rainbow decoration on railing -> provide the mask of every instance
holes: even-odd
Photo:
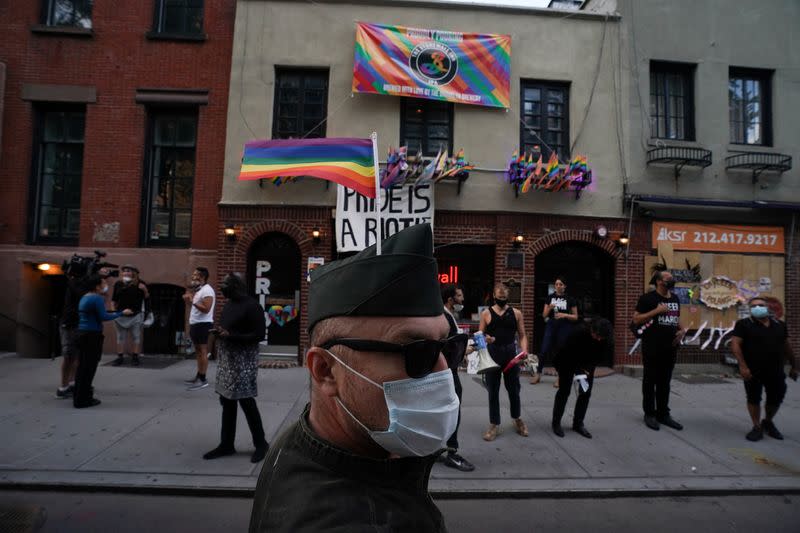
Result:
[[[469,171],[474,169],[474,165],[467,162],[463,149],[459,150],[454,157],[448,158],[447,150],[441,151],[433,158],[426,162],[420,150],[415,157],[408,158],[408,148],[404,146],[396,149],[390,147],[388,155],[386,167],[381,170],[380,179],[381,187],[385,189],[411,181],[416,185],[422,185],[428,183],[437,183],[446,178],[466,179],[469,175]]]
[[[513,185],[518,193],[526,194],[532,190],[541,190],[550,192],[565,191],[572,191],[578,194],[592,183],[592,171],[588,166],[586,156],[576,155],[568,165],[561,166],[555,152],[551,152],[548,162],[544,165],[540,154],[535,164],[533,160],[533,154],[520,154],[518,150],[513,150],[505,175],[505,181]]]

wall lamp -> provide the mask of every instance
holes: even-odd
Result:
[[[231,224],[229,224],[225,226],[224,230],[224,234],[226,238],[227,241],[232,242],[236,240],[236,231],[235,227]]]
[[[524,236],[521,231],[518,230],[515,235],[512,242],[514,248],[519,248],[523,243],[525,239]]]
[[[51,265],[48,263],[40,263],[36,265],[37,269],[43,272],[47,272],[51,269]]]
[[[619,237],[617,243],[622,246],[627,246],[630,242],[630,237],[626,234],[628,233],[622,233]]]
[[[311,236],[315,244],[319,243],[321,239],[321,233],[319,229],[315,227],[311,232]]]

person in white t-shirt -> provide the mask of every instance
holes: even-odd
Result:
[[[184,382],[190,386],[187,390],[198,390],[208,386],[206,375],[208,364],[208,342],[209,332],[213,326],[213,320],[215,300],[215,291],[208,283],[209,273],[207,268],[197,267],[191,275],[191,285],[182,297],[191,306],[189,322],[190,326],[189,331],[190,338],[195,348],[197,363],[197,374]]]

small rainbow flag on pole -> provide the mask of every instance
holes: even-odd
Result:
[[[354,138],[314,138],[308,139],[266,140],[252,141],[245,144],[239,180],[271,179],[307,176],[331,181],[352,189],[368,198],[376,198],[375,158],[372,139]]]

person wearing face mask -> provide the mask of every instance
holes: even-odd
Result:
[[[499,399],[500,384],[502,378],[509,397],[510,412],[516,432],[523,437],[529,436],[527,426],[521,419],[520,387],[519,378],[520,370],[518,365],[512,365],[507,371],[502,371],[517,354],[517,345],[514,338],[518,338],[519,349],[526,354],[528,347],[522,312],[508,305],[508,289],[504,283],[496,283],[493,290],[494,304],[481,313],[479,328],[486,336],[489,354],[499,367],[485,372],[485,376],[489,399],[490,426],[483,435],[484,440],[493,442],[499,433],[501,421]]]
[[[774,424],[773,420],[784,398],[787,389],[785,379],[784,366],[787,361],[790,365],[789,376],[796,381],[798,377],[796,362],[789,343],[786,324],[770,316],[766,301],[762,298],[756,297],[749,300],[750,317],[736,321],[731,340],[731,349],[738,362],[740,373],[743,378],[747,401],[747,407],[753,426],[746,438],[751,441],[762,440],[764,432],[774,439],[783,440],[783,436]],[[761,404],[762,390],[766,390],[765,419],[761,420]]]
[[[676,430],[682,430],[683,426],[671,417],[669,406],[670,383],[677,356],[677,350],[686,332],[680,323],[680,305],[678,297],[672,291],[675,285],[672,275],[669,271],[658,271],[653,278],[656,289],[641,296],[638,301],[632,320],[635,325],[649,324],[642,337],[643,378],[642,383],[644,422],[647,427],[653,430],[659,430],[662,424]]]
[[[263,340],[266,333],[266,324],[263,309],[257,301],[248,295],[245,283],[239,275],[231,273],[225,277],[220,286],[220,290],[227,300],[220,317],[219,324],[212,330],[218,338],[217,345],[219,363],[217,369],[215,388],[222,406],[222,423],[220,445],[204,455],[204,459],[210,460],[236,453],[234,445],[238,404],[244,413],[250,429],[255,450],[251,457],[251,462],[256,463],[265,457],[268,447],[259,411],[255,399],[257,392],[259,342]]]
[[[108,291],[108,285],[105,279],[99,274],[92,274],[85,279],[85,287],[86,293],[81,297],[78,308],[79,316],[77,343],[79,354],[79,360],[75,382],[75,390],[73,396],[73,404],[75,408],[84,408],[91,407],[101,404],[100,400],[93,397],[93,390],[92,383],[101,357],[104,338],[102,331],[104,321],[113,320],[120,316],[132,316],[134,312],[127,308],[120,312],[106,312],[105,295]]]
[[[540,381],[545,357],[556,352],[565,341],[571,330],[573,324],[579,320],[577,301],[566,294],[566,280],[563,275],[556,277],[554,284],[555,291],[549,295],[545,304],[542,315],[546,322],[544,335],[541,350],[542,357],[540,357],[537,372],[531,377],[530,384],[536,384]]]
[[[458,418],[459,402],[444,354],[464,349],[466,336],[447,337],[449,328],[443,313],[430,224],[420,224],[404,229],[384,241],[379,256],[374,245],[351,257],[321,266],[311,272],[307,312],[310,344],[305,356],[310,378],[310,400],[299,420],[271,444],[257,483],[249,528],[249,532],[340,531],[447,531],[442,516],[428,493],[430,470],[455,429]]]
[[[605,351],[613,336],[613,330],[610,322],[602,318],[595,318],[590,323],[582,322],[573,328],[555,355],[554,364],[559,374],[559,388],[555,396],[551,426],[554,433],[561,438],[565,436],[561,426],[561,422],[575,377],[581,375],[585,375],[588,387],[585,391],[579,391],[573,417],[572,429],[577,433],[586,438],[593,438],[585,426],[584,421],[593,387],[594,373],[595,368],[602,359]]]
[[[442,297],[445,314],[449,327],[448,338],[463,333],[457,324],[454,314],[462,312],[464,299],[463,290],[454,284],[447,284],[442,289]],[[473,471],[476,467],[457,453],[459,448],[458,437],[458,429],[461,419],[461,413],[459,408],[458,422],[455,430],[447,442],[448,452],[439,457],[440,461],[447,466],[465,472]],[[448,365],[452,373],[456,393],[460,404],[462,396],[462,387],[459,375],[459,367],[469,348],[465,346],[465,350],[450,354],[447,358]]]
[[[134,314],[130,316],[122,316],[113,321],[116,333],[117,357],[112,363],[113,367],[124,364],[124,354],[127,347],[129,351],[132,366],[140,366],[139,354],[144,317],[145,313],[149,311],[149,294],[146,284],[139,279],[139,271],[136,266],[128,264],[120,267],[120,280],[115,283],[112,292],[112,310],[123,309],[129,309],[134,310]]]
[[[189,335],[195,349],[197,364],[197,370],[195,376],[184,381],[190,391],[200,390],[208,386],[206,375],[208,367],[208,345],[209,333],[213,325],[214,308],[216,299],[214,289],[208,284],[209,272],[205,267],[197,267],[192,274],[190,284],[183,296],[184,301],[190,305],[189,324]]]

